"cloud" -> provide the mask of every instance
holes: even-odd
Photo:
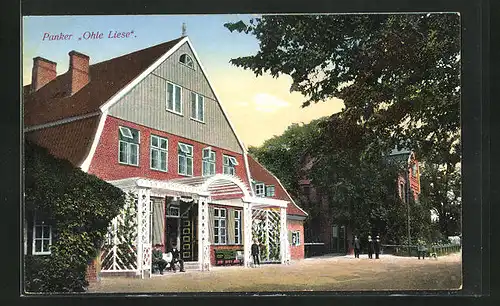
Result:
[[[253,101],[256,106],[256,111],[271,113],[276,111],[281,108],[288,107],[289,103],[274,96],[266,93],[259,93],[254,96]]]

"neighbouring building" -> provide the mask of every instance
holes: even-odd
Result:
[[[353,234],[348,222],[335,222],[330,213],[320,213],[309,219],[304,225],[306,242],[317,243],[321,243],[324,245],[323,252],[327,253],[342,254],[353,254]],[[406,204],[410,199],[411,195],[417,203],[420,192],[420,172],[419,163],[415,156],[415,153],[406,149],[393,149],[387,156],[388,160],[395,161],[400,165],[401,170],[398,174],[396,182],[398,194],[402,201]],[[300,199],[300,206],[309,211],[313,207],[318,207],[321,212],[329,212],[328,198],[322,194],[320,190],[314,186],[309,178],[305,177],[299,182],[302,193]],[[310,158],[305,158],[303,170],[306,174],[314,164],[314,160]]]
[[[55,62],[39,57],[33,59],[32,83],[24,87],[24,119],[25,137],[46,148],[55,156],[66,159],[89,174],[93,174],[131,194],[136,204],[125,208],[109,227],[108,237],[99,258],[92,265],[100,268],[99,274],[130,273],[136,275],[151,275],[151,255],[153,249],[169,250],[174,243],[178,245],[187,267],[206,270],[215,264],[215,250],[243,250],[246,267],[249,263],[251,241],[256,234],[260,241],[268,246],[266,261],[283,263],[290,258],[287,227],[300,232],[302,218],[306,215],[290,198],[280,196],[287,191],[271,179],[268,184],[275,184],[275,197],[263,197],[256,195],[257,185],[253,189],[246,149],[234,130],[188,37],[182,37],[174,40],[98,63],[91,63],[90,56],[74,51],[69,52],[69,69],[65,74],[57,75]],[[132,241],[124,242],[121,230],[127,212],[133,211],[135,226]],[[301,251],[294,251],[300,246],[292,246],[292,258],[300,258]],[[257,233],[252,231],[261,221],[268,225]],[[261,169],[251,173],[257,180],[265,171]],[[300,244],[304,235],[294,233]],[[40,225],[43,220],[36,220],[32,227]],[[40,250],[33,249],[33,255]]]
[[[299,260],[304,258],[304,221],[308,215],[305,211],[300,208],[292,198],[281,183],[279,179],[249,154],[248,158],[250,174],[253,189],[256,196],[264,197],[282,200],[287,202],[287,223],[289,250],[291,260]],[[254,211],[254,213],[259,213],[258,211]],[[267,212],[259,212],[263,214]],[[263,223],[260,227],[264,227]],[[255,230],[259,230],[258,226]]]

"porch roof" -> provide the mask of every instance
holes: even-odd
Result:
[[[149,188],[154,195],[163,196],[167,195],[178,196],[206,196],[215,199],[241,198],[243,202],[252,203],[253,208],[287,207],[288,201],[280,200],[270,198],[256,197],[251,196],[248,187],[242,180],[235,176],[223,174],[217,174],[212,176],[198,177],[191,177],[167,180],[156,180],[137,177],[108,181],[115,186],[124,190],[129,190],[137,188]]]

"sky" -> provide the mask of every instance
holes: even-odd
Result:
[[[193,45],[221,103],[240,138],[247,147],[261,145],[265,140],[281,134],[293,123],[307,123],[314,119],[338,112],[343,108],[342,100],[335,99],[301,108],[301,104],[306,99],[299,93],[290,93],[291,78],[287,76],[276,78],[266,75],[257,77],[250,71],[233,66],[228,62],[233,58],[256,54],[259,48],[257,40],[252,35],[232,33],[223,26],[223,23],[242,20],[247,22],[253,15],[233,15],[159,15],[137,16],[29,16],[23,18],[23,59],[22,63],[23,85],[31,84],[31,71],[34,57],[40,56],[57,63],[57,75],[67,72],[69,61],[68,51],[74,50],[89,55],[91,64],[99,62],[165,42],[181,36],[182,23],[186,24],[187,34]],[[129,38],[107,38],[110,32],[133,32]],[[103,33],[103,39],[86,39],[86,32]],[[48,36],[61,34],[71,38],[64,40],[49,40]]]

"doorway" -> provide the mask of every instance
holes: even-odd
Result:
[[[347,243],[346,234],[346,228],[344,225],[338,226],[340,225],[333,225],[332,228],[332,252],[335,253],[340,253],[344,254],[347,252],[347,248],[346,241]]]

